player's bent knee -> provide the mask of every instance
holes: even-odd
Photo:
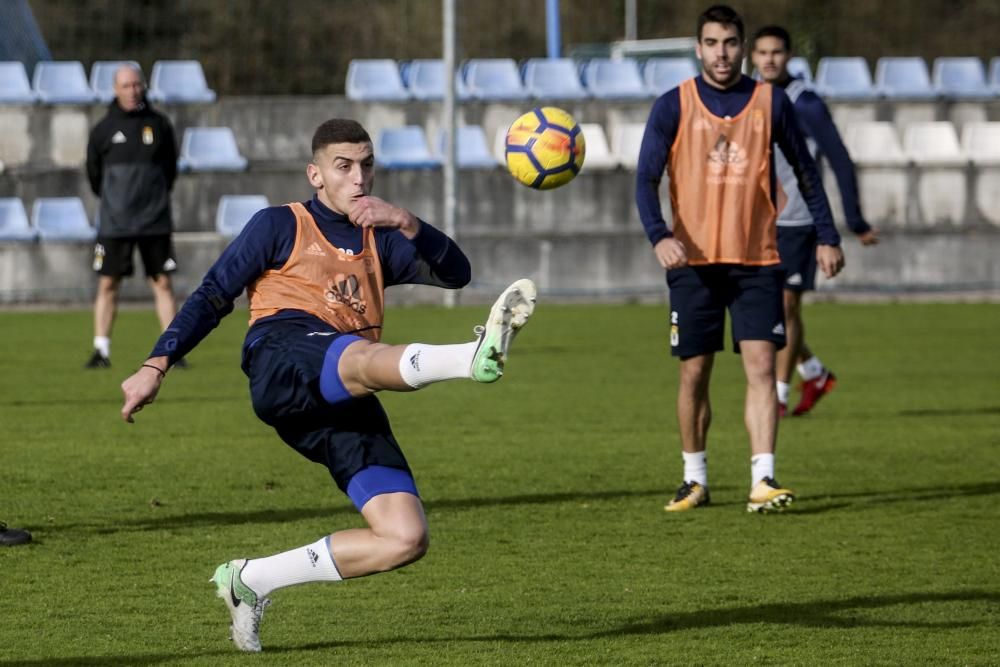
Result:
[[[412,529],[406,529],[395,535],[392,540],[394,544],[395,558],[400,566],[417,561],[425,555],[429,548],[429,534],[425,526],[413,526]]]

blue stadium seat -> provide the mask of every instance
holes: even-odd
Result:
[[[525,62],[522,68],[525,89],[531,97],[544,100],[583,99],[588,98],[588,93],[581,84],[576,66],[572,59],[565,58],[531,58]]]
[[[0,198],[0,241],[34,241],[37,237],[37,231],[30,226],[26,210],[20,198],[12,197],[10,198]]]
[[[499,164],[489,150],[485,133],[482,127],[478,125],[465,125],[456,128],[456,163],[459,168],[493,168]],[[443,163],[445,159],[446,130],[443,128],[439,131],[437,145],[437,154]]]
[[[34,104],[37,100],[37,96],[31,88],[24,65],[19,61],[0,62],[0,104]]]
[[[1000,94],[1000,57],[993,57],[990,62],[989,78],[989,82],[995,93]]]
[[[150,79],[148,96],[151,101],[171,103],[210,103],[216,101],[216,92],[208,87],[202,66],[198,60],[161,60],[154,63]]]
[[[511,59],[471,59],[463,65],[464,81],[469,94],[475,99],[484,100],[524,100],[528,98],[528,94],[523,85],[515,62]]]
[[[42,103],[55,104],[89,104],[95,101],[96,97],[88,82],[82,63],[78,61],[41,61],[36,63],[33,75],[33,89]]]
[[[645,98],[651,96],[653,92],[647,90],[640,75],[638,66],[634,60],[630,59],[615,60],[603,58],[596,58],[591,60],[583,66],[582,75],[584,85],[593,97],[601,99],[632,99]]]
[[[266,195],[223,195],[219,200],[215,224],[216,231],[223,236],[234,237],[238,235],[254,214],[270,205]]]
[[[96,61],[92,64],[89,83],[91,88],[94,92],[100,102],[109,103],[114,97],[114,77],[116,72],[122,65],[129,64],[135,67],[141,72],[141,67],[136,61],[128,60],[120,61]]]
[[[43,241],[93,241],[96,237],[96,229],[91,226],[82,201],[79,197],[36,198],[32,208],[32,225],[38,232],[39,238]]]
[[[694,77],[700,72],[694,60],[686,57],[654,57],[647,60],[643,67],[643,77],[647,89],[654,95],[660,95],[677,86],[683,81]]]
[[[917,100],[934,98],[938,95],[931,84],[930,78],[925,61],[920,57],[883,57],[878,60],[876,68],[876,88],[881,95],[891,99],[906,99]]]
[[[345,87],[347,97],[352,100],[361,101],[406,101],[411,97],[403,84],[396,61],[389,59],[376,59],[374,60],[353,60],[349,63]]]
[[[934,86],[943,97],[962,99],[983,99],[993,97],[994,93],[987,84],[983,63],[978,57],[941,57],[934,60],[933,75]]]
[[[391,169],[418,168],[432,168],[441,166],[440,160],[430,152],[423,127],[415,125],[411,125],[398,128],[391,128],[383,129],[379,134],[375,151],[376,162],[382,167]]]
[[[439,59],[417,59],[400,64],[400,72],[404,84],[414,99],[424,101],[443,100],[445,91],[445,83],[444,62]],[[458,99],[468,99],[469,96],[459,72],[455,72],[456,95]]]
[[[813,82],[813,75],[808,61],[805,57],[799,56],[790,58],[787,64],[787,70],[791,75],[802,79],[809,83]]]
[[[197,127],[185,129],[177,168],[182,171],[244,171],[248,165],[247,159],[240,154],[232,130],[227,127]]]
[[[822,95],[831,99],[842,100],[867,101],[876,99],[877,95],[872,83],[870,71],[864,58],[858,57],[825,57],[820,60],[817,71],[816,80],[817,91]]]

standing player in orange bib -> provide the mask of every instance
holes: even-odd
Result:
[[[818,232],[817,263],[828,277],[837,274],[844,264],[839,239],[818,173],[797,127],[793,107],[782,90],[741,75],[745,36],[742,18],[729,6],[715,5],[699,16],[697,52],[703,72],[659,97],[651,111],[640,150],[636,194],[640,217],[658,262],[666,269],[670,295],[670,342],[673,355],[680,358],[678,413],[684,468],[683,481],[666,511],[684,511],[710,502],[706,451],[711,415],[709,387],[715,352],[724,349],[725,311],[731,314],[733,347],[741,355],[747,383],[744,417],[751,448],[751,481],[747,510],[761,513],[784,508],[794,499],[794,493],[774,480],[778,406],[775,388],[775,354],[785,343],[782,291],[784,276],[779,264],[776,236],[776,185],[772,145],[778,144],[793,170]],[[657,189],[665,172],[669,176],[673,224],[670,229],[664,220]]]
[[[310,201],[268,208],[258,212],[221,256],[157,342],[139,370],[123,382],[122,417],[131,423],[134,413],[153,401],[170,366],[190,351],[233,309],[233,301],[247,289],[251,323],[243,345],[242,368],[249,378],[252,406],[260,419],[273,427],[285,442],[308,459],[326,466],[340,489],[347,494],[368,524],[368,528],[340,530],[306,545],[266,557],[234,559],[217,567],[212,581],[231,614],[231,638],[241,651],[260,651],[259,627],[271,591],[296,584],[354,578],[394,569],[421,559],[428,547],[427,522],[412,474],[375,394],[379,391],[413,391],[434,382],[453,379],[493,382],[501,377],[511,341],[533,312],[536,289],[529,279],[518,280],[500,295],[474,341],[452,345],[388,345],[380,343],[385,285],[424,284],[456,289],[470,281],[470,263],[454,241],[408,211],[373,196],[374,162],[372,143],[363,126],[352,120],[332,119],[316,129],[306,175],[316,194]]]

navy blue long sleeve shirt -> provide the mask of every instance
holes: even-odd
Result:
[[[640,217],[649,241],[653,244],[673,235],[663,217],[658,190],[679,125],[681,109],[679,89],[675,87],[657,99],[650,113],[640,150],[635,195]],[[775,86],[772,97],[772,139],[779,146],[793,168],[817,229],[818,243],[826,245],[839,245],[840,237],[833,223],[832,215],[820,177],[800,131],[793,106],[782,90]],[[756,85],[754,79],[744,76],[732,87],[722,90],[712,87],[699,75],[695,80],[699,96],[711,113],[720,117],[736,117],[750,101]],[[771,159],[771,189],[772,201],[776,201],[774,163]]]
[[[233,301],[267,270],[280,269],[290,257],[296,237],[295,215],[288,206],[276,206],[259,211],[225,250],[155,344],[150,357],[167,356],[172,363],[192,350],[233,308]],[[375,228],[375,240],[385,286],[404,284],[424,284],[456,289],[465,286],[471,278],[471,268],[467,258],[455,242],[428,223],[421,221],[420,229],[415,239],[409,240],[398,230]],[[344,216],[330,210],[315,197],[304,205],[327,240],[341,250],[360,253],[363,247],[363,230],[355,226]],[[264,334],[273,323],[280,320],[301,319],[325,328],[323,321],[304,311],[289,309],[257,321],[248,332],[246,342]]]
[[[825,103],[814,91],[808,89],[801,92],[795,100],[794,107],[800,130],[804,136],[811,138],[815,141],[818,149],[816,159],[825,158],[834,174],[840,193],[847,224],[855,234],[864,234],[872,229],[864,219],[860,206],[857,182],[854,165]],[[794,79],[789,79],[780,85],[783,89]]]

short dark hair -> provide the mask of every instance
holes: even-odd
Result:
[[[741,16],[733,9],[727,5],[713,5],[704,11],[698,18],[697,33],[699,43],[700,42],[704,25],[708,23],[718,23],[725,26],[732,25],[736,27],[741,44],[745,38],[744,24]]]
[[[791,51],[792,47],[792,42],[789,32],[783,27],[776,25],[767,25],[757,30],[752,39],[752,47],[755,47],[757,41],[762,38],[767,37],[773,37],[779,39],[783,42],[785,51]]]
[[[370,136],[361,124],[354,120],[334,118],[323,122],[316,130],[312,139],[312,150],[313,154],[331,144],[340,143],[371,143]]]

